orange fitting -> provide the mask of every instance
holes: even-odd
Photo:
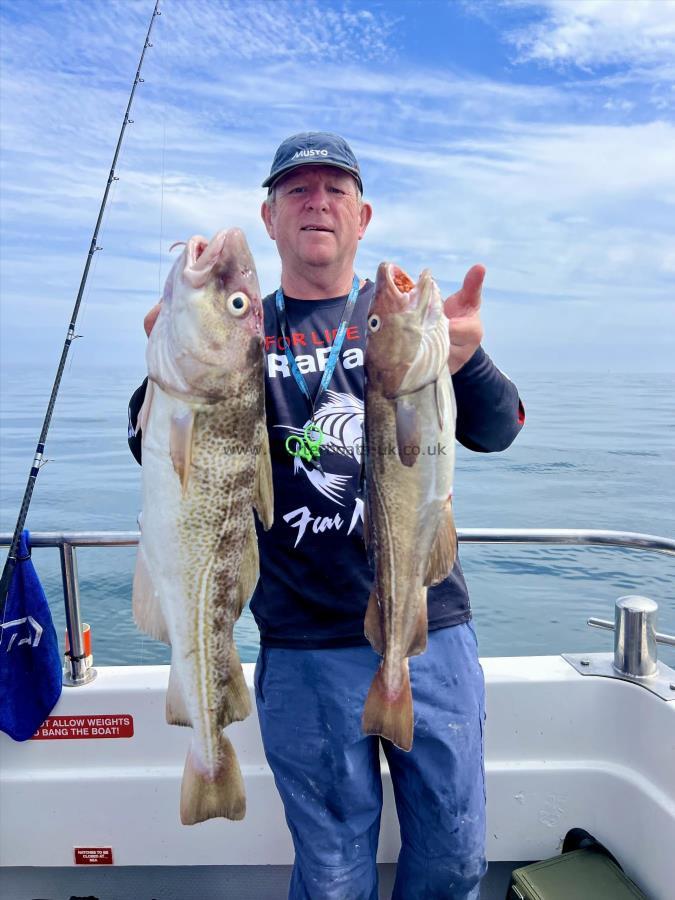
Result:
[[[83,623],[82,626],[82,634],[84,649],[84,655],[87,657],[92,655],[91,642],[91,630],[89,624]],[[70,647],[68,633],[66,630],[65,639],[65,653],[69,655]]]

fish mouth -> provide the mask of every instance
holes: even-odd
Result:
[[[222,254],[227,235],[226,230],[217,233],[211,241],[201,235],[195,235],[187,241],[185,249],[186,259],[182,275],[192,288],[199,289],[206,284],[215,265]]]
[[[196,236],[188,241],[188,265],[193,269],[199,271],[205,271],[211,268],[222,253],[227,236],[227,231],[220,231],[209,241],[201,236]]]
[[[392,263],[384,263],[385,276],[390,287],[397,292],[400,297],[408,296],[415,286],[413,281],[403,269]]]
[[[214,281],[216,290],[219,295],[228,296],[236,292],[241,292],[249,298],[251,310],[241,321],[242,326],[254,337],[261,341],[264,333],[264,313],[254,261],[244,233],[240,228],[233,227],[218,231],[210,241],[201,235],[192,236],[185,245],[185,261],[182,273],[183,280],[194,290],[205,288],[210,281]]]
[[[396,314],[400,313],[411,314],[422,323],[428,318],[433,305],[435,286],[430,269],[423,270],[417,282],[413,282],[409,275],[400,267],[393,263],[383,262],[378,269],[376,281],[376,294],[379,293],[386,309],[391,313]]]

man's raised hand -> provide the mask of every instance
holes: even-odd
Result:
[[[481,292],[486,270],[481,264],[475,264],[466,274],[462,287],[444,301],[444,313],[449,320],[450,342],[449,367],[451,374],[455,374],[471,357],[478,347],[483,337],[483,329],[480,316]]]

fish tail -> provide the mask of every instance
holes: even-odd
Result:
[[[367,696],[362,721],[363,730],[367,734],[378,734],[386,738],[401,749],[408,751],[412,748],[413,734],[413,711],[412,696],[407,659],[404,658],[401,662],[399,685],[394,692],[387,686],[384,664],[376,673]]]
[[[245,791],[242,775],[233,745],[225,735],[220,735],[219,766],[215,773],[208,773],[199,764],[192,748],[189,750],[185,765],[181,789],[180,812],[182,825],[190,825],[213,818],[222,817],[233,820],[240,820],[244,818],[246,807]]]

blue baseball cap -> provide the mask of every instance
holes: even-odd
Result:
[[[311,164],[319,164],[337,167],[349,173],[355,178],[362,193],[363,189],[358,162],[347,142],[337,134],[325,132],[307,132],[294,135],[283,141],[276,152],[268,178],[262,183],[262,187],[271,188],[281,176],[300,166]]]

